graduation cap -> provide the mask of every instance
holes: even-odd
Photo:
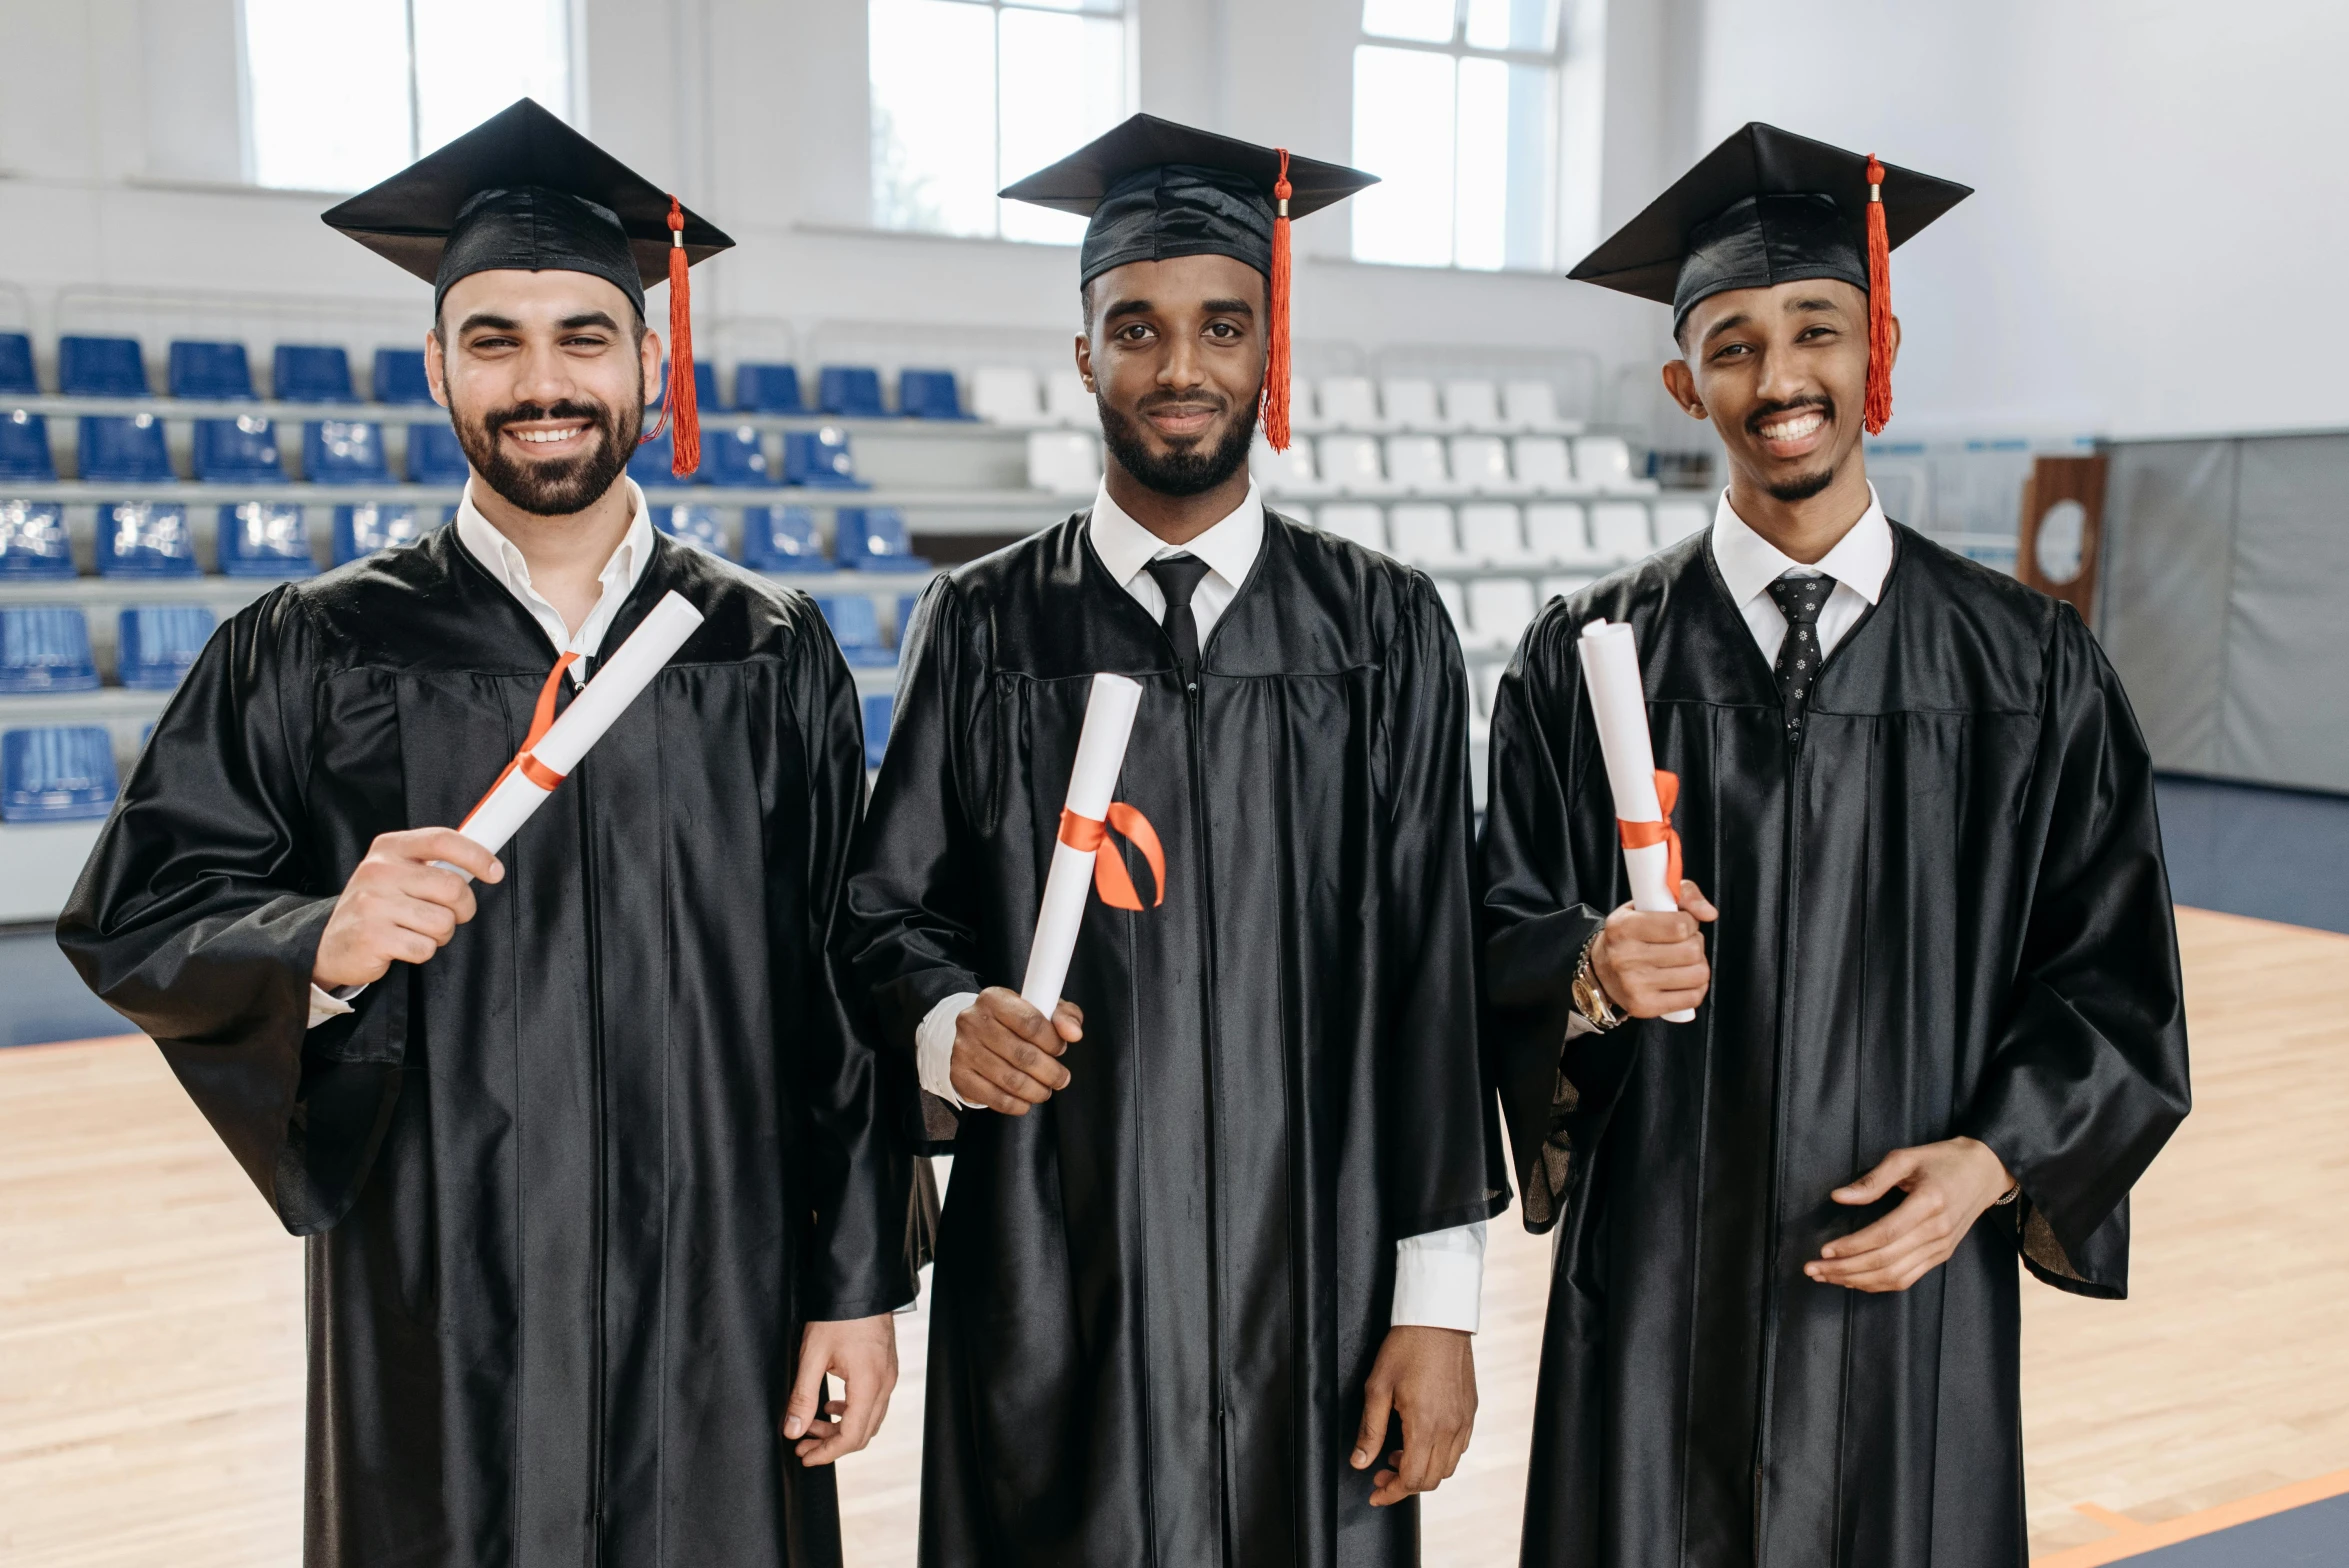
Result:
[[[1819,277],[1842,280],[1866,291],[1869,301],[1869,363],[1864,421],[1868,434],[1879,433],[1891,415],[1889,253],[1973,193],[1970,187],[1904,169],[1754,121],[1733,134],[1575,267],[1567,276],[1672,305],[1676,335],[1692,306],[1716,293]]]
[[[699,441],[687,268],[734,245],[731,239],[532,100],[524,98],[409,167],[324,213],[324,222],[435,286],[435,310],[456,280],[484,270],[578,271],[620,287],[643,316],[647,286],[669,282],[669,381],[661,419],[675,427],[673,473],[682,478],[699,466]]]
[[[999,195],[1089,218],[1080,256],[1081,285],[1128,262],[1205,254],[1230,256],[1266,274],[1269,286],[1268,360],[1262,411],[1266,439],[1278,451],[1289,446],[1291,219],[1323,209],[1378,181],[1376,176],[1137,113],[1075,153],[1003,189]]]

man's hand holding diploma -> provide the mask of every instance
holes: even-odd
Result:
[[[382,978],[394,961],[420,964],[431,958],[476,911],[475,897],[467,880],[435,862],[457,867],[473,878],[494,884],[503,878],[503,866],[490,851],[451,828],[422,828],[379,835],[341,892],[321,936],[312,974],[313,983],[325,990],[369,984]]]
[[[1710,972],[1699,922],[1715,921],[1718,912],[1692,880],[1679,883],[1679,910],[1666,912],[1643,912],[1627,901],[1610,914],[1591,948],[1591,964],[1609,999],[1622,1011],[1636,1018],[1655,1018],[1701,1005],[1709,988]]]
[[[1069,1071],[1058,1061],[1068,1045],[1082,1039],[1082,1010],[1067,1000],[1058,1001],[1051,1021],[1009,988],[991,986],[957,1016],[952,1058],[952,1084],[964,1101],[1019,1117],[1071,1082]]]

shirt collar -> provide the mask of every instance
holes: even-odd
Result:
[[[455,518],[456,535],[471,556],[527,607],[538,595],[532,585],[527,564],[519,548],[479,511],[472,498],[472,480],[468,481]],[[632,510],[630,527],[599,574],[603,590],[599,603],[614,603],[634,588],[652,554],[653,528],[644,493],[634,480],[625,478]]]
[[[1120,587],[1127,585],[1157,557],[1182,553],[1194,555],[1235,589],[1245,580],[1261,548],[1265,529],[1265,509],[1253,481],[1238,508],[1183,545],[1170,545],[1123,511],[1110,496],[1105,480],[1097,492],[1088,527],[1089,537],[1098,556]]]
[[[1735,513],[1725,489],[1717,506],[1710,542],[1714,558],[1734,603],[1742,607],[1788,572],[1818,572],[1851,589],[1872,605],[1878,602],[1893,556],[1892,530],[1871,483],[1869,507],[1822,559],[1808,568],[1785,555]]]

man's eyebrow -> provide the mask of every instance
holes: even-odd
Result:
[[[475,312],[462,322],[459,329],[461,335],[479,329],[503,331],[514,331],[519,329],[519,323],[513,319],[486,312]]]
[[[1137,298],[1121,300],[1106,308],[1103,314],[1103,321],[1111,321],[1127,316],[1152,314],[1156,308],[1152,301]]]
[[[1784,308],[1785,313],[1791,314],[1820,311],[1840,312],[1842,308],[1836,301],[1825,297],[1810,297],[1789,300]]]
[[[566,317],[558,325],[565,331],[594,327],[601,327],[616,333],[619,329],[617,321],[604,311],[593,311]]]
[[[1252,303],[1239,297],[1206,301],[1203,306],[1204,312],[1211,315],[1242,315],[1252,318],[1254,313]]]
[[[1703,343],[1709,343],[1716,337],[1726,331],[1751,324],[1752,318],[1749,313],[1739,312],[1723,318],[1709,326],[1703,335]]]

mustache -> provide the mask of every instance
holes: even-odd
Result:
[[[1137,412],[1170,409],[1205,410],[1219,413],[1229,410],[1232,400],[1210,389],[1201,388],[1187,391],[1162,390],[1146,394],[1135,405]]]
[[[548,405],[529,403],[517,404],[482,416],[481,423],[486,434],[494,437],[507,426],[515,423],[575,419],[585,420],[598,429],[610,428],[610,413],[606,407],[598,403],[564,400]]]
[[[1833,400],[1823,395],[1813,395],[1790,400],[1770,402],[1757,407],[1746,419],[1745,426],[1749,433],[1758,437],[1762,425],[1791,413],[1809,409],[1817,409],[1832,423],[1835,416]]]

